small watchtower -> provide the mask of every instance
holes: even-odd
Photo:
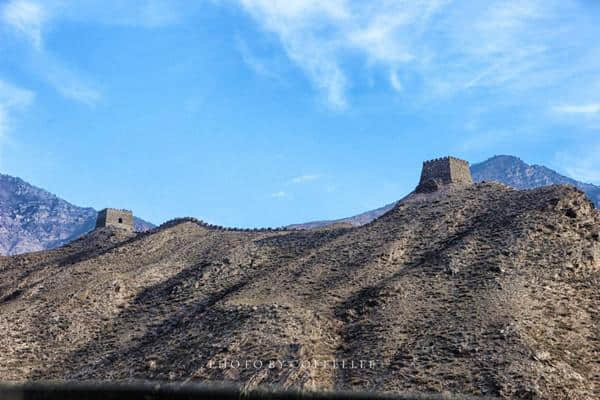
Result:
[[[454,184],[459,184],[468,185],[473,183],[473,181],[468,161],[449,156],[445,157],[426,161],[423,164],[421,176],[419,184],[416,189],[417,192],[431,192],[437,190],[441,185]]]
[[[133,216],[132,211],[119,209],[107,208],[102,210],[98,214],[96,224],[96,228],[109,227],[118,228],[130,231],[134,230]]]

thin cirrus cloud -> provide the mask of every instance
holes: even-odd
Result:
[[[567,114],[571,114],[594,115],[600,115],[600,103],[592,103],[592,104],[564,105],[556,106],[553,108],[555,112]]]
[[[8,130],[7,124],[8,126],[7,118],[7,114],[3,107],[1,105],[0,107],[0,143],[4,138],[6,134],[7,128]]]
[[[33,49],[31,56],[32,64],[29,68],[53,87],[64,97],[90,106],[96,104],[102,97],[101,91],[96,84],[73,66],[65,64],[59,56],[47,50],[44,45],[44,34],[51,25],[66,21],[71,21],[152,28],[178,23],[186,14],[189,9],[199,7],[198,5],[190,6],[181,1],[153,0],[113,1],[83,0],[75,2],[68,2],[64,0],[49,0],[45,1],[29,0],[10,0],[0,6],[0,23],[10,30],[18,37],[26,39]]]
[[[562,166],[567,175],[584,182],[589,182],[597,184],[600,183],[600,171],[597,167],[600,159],[600,145],[596,145],[581,152],[558,152],[556,155],[556,163]]]
[[[259,57],[253,52],[247,42],[239,36],[236,36],[236,43],[237,49],[245,65],[246,65],[253,71],[258,75],[268,78],[277,80],[282,81],[281,77],[268,65],[266,60]]]
[[[192,5],[190,1],[176,0],[130,0],[126,1],[114,0],[80,0],[76,2],[67,2],[63,0],[55,0],[50,2],[58,18],[69,20],[115,25],[149,28],[154,28],[176,24],[202,6],[201,1]]]
[[[58,91],[63,97],[89,105],[95,104],[101,97],[100,91],[87,79],[80,74],[75,72],[73,68],[66,65],[56,56],[45,49],[43,35],[47,25],[60,16],[57,12],[63,3],[59,1],[51,1],[43,3],[26,0],[11,0],[0,7],[0,20],[18,36],[25,38],[31,45],[33,49],[31,53],[31,61],[27,68],[38,76],[44,79],[47,83]]]
[[[17,87],[1,79],[0,80],[0,150],[3,150],[4,145],[8,138],[8,134],[11,126],[11,113],[27,107],[34,101],[35,93],[29,90]]]
[[[0,79],[0,107],[7,108],[18,108],[27,106],[31,104],[35,97],[35,93],[29,90],[17,87],[7,82]]]
[[[398,92],[402,92],[403,90],[403,85],[396,71],[392,70],[391,72],[390,70],[390,77],[389,75],[390,84],[394,90]]]
[[[60,93],[63,97],[91,106],[95,104],[101,99],[102,95],[96,84],[95,84],[78,72],[72,67],[68,66],[58,58],[48,52],[42,51],[34,55],[32,59],[36,60],[35,65],[31,67],[37,75],[42,77]]]
[[[290,182],[295,184],[299,184],[311,182],[317,180],[321,178],[321,176],[317,174],[306,174],[304,175],[303,175],[292,178]]]
[[[303,184],[315,181],[321,178],[321,175],[315,174],[305,174],[292,178],[287,184]],[[271,197],[280,199],[287,198],[292,198],[291,194],[285,191],[278,191],[271,194]]]
[[[286,192],[282,191],[278,191],[278,192],[273,193],[272,192],[271,197],[276,198],[283,198],[288,197],[288,194]]]
[[[414,85],[422,96],[451,96],[459,92],[477,89],[528,92],[550,87],[557,90],[577,84],[581,87],[581,73],[593,77],[591,64],[600,67],[600,60],[586,56],[600,49],[600,45],[583,39],[593,31],[595,22],[581,11],[582,3],[575,0],[529,0],[496,0],[464,3],[453,0],[424,0],[412,2],[397,0],[370,2],[343,0],[321,1],[309,0],[237,0],[263,30],[277,37],[288,57],[302,69],[333,108],[344,108],[349,105],[348,88],[359,83],[361,78],[344,67],[358,56],[368,67],[387,71],[387,81],[390,89],[406,92],[407,86]],[[572,61],[586,59],[585,65]]]
[[[42,46],[42,28],[47,19],[47,15],[43,7],[39,4],[34,2],[22,0],[13,0],[5,4],[0,11],[0,19],[8,26],[10,26],[29,40],[35,48],[40,49]]]

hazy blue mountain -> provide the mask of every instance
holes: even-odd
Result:
[[[544,166],[538,165],[529,165],[517,157],[508,155],[497,155],[483,162],[472,165],[471,170],[475,181],[497,181],[519,189],[528,189],[555,184],[568,184],[573,185],[583,190],[599,209],[600,201],[600,187],[588,183],[584,183],[560,174]]]
[[[600,187],[587,183],[580,182],[562,175],[544,166],[527,164],[517,157],[509,155],[497,155],[483,162],[471,165],[471,171],[475,182],[488,181],[496,181],[520,189],[528,189],[555,184],[568,184],[576,186],[585,192],[598,208],[600,208]],[[311,229],[341,223],[356,226],[367,223],[382,215],[394,207],[396,201],[383,207],[353,216],[337,220],[314,221],[305,223],[291,225],[288,227],[299,229]]]
[[[31,185],[19,178],[0,174],[0,255],[9,255],[54,248],[74,240],[94,228],[97,215],[97,211],[92,208],[78,207],[44,190]],[[142,231],[155,227],[150,223],[135,217],[135,226],[137,230]]]

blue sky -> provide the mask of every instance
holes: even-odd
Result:
[[[593,0],[414,1],[286,0],[134,0],[128,1],[0,0],[0,172],[21,177],[80,206],[128,208],[156,224],[177,216],[195,216],[217,224],[236,226],[277,226],[310,220],[340,218],[382,206],[404,196],[416,186],[422,160],[450,154],[476,163],[496,154],[514,154],[531,163],[543,164],[579,180],[600,184],[600,23],[600,4]]]

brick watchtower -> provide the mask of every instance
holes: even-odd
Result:
[[[102,210],[98,214],[96,224],[96,228],[109,227],[118,228],[130,231],[134,230],[133,216],[131,211],[118,209],[107,208]]]
[[[451,156],[425,161],[423,164],[421,176],[419,184],[416,189],[416,192],[431,192],[437,190],[441,185],[454,184],[461,184],[465,185],[472,184],[473,182],[468,162]]]

